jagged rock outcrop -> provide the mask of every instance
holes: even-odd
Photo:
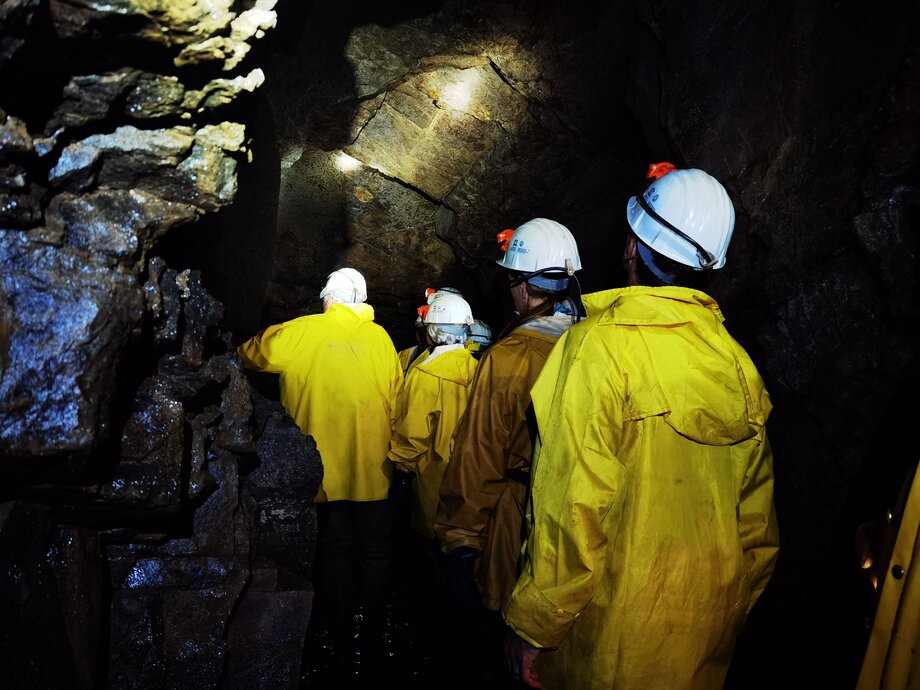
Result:
[[[74,2],[7,3],[0,12],[0,199],[0,466],[6,476],[0,502],[0,536],[4,554],[0,588],[2,664],[14,687],[268,687],[298,687],[304,635],[313,600],[309,577],[317,525],[312,497],[321,482],[322,464],[312,439],[303,436],[277,402],[257,400],[222,322],[223,310],[196,269],[171,267],[158,253],[168,234],[188,232],[200,219],[231,204],[237,195],[239,166],[251,159],[245,122],[225,117],[223,111],[259,87],[264,78],[259,67],[243,65],[254,41],[276,25],[275,2]],[[58,102],[31,97],[29,71],[61,86]],[[36,52],[58,53],[64,60],[30,64]]]

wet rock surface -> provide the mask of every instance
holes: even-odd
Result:
[[[142,316],[140,292],[132,275],[111,269],[104,261],[73,251],[31,241],[22,233],[0,230],[0,302],[3,306],[0,349],[3,376],[0,380],[0,439],[0,456],[24,456],[92,450],[102,434],[107,434],[107,409],[122,349]]]
[[[303,436],[278,403],[256,398],[222,323],[224,310],[194,266],[175,266],[158,254],[167,235],[192,232],[195,222],[235,201],[239,166],[250,155],[246,126],[226,112],[263,84],[259,68],[241,65],[252,45],[275,25],[274,0],[211,3],[79,2],[7,2],[0,12],[0,327],[0,467],[6,477],[0,497],[0,540],[2,547],[0,658],[6,682],[17,688],[173,687],[297,687],[312,593],[309,576],[317,526],[312,496],[323,472],[313,439]]]

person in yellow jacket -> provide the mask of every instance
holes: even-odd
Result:
[[[412,346],[398,351],[398,356],[401,370],[404,377],[408,376],[409,371],[417,364],[425,358],[428,352],[424,320],[421,315],[417,317],[415,325],[416,344]]]
[[[870,634],[855,690],[913,690],[920,687],[920,656],[916,653],[920,645],[920,466],[915,466],[908,477],[897,508],[890,513],[885,522],[891,524],[892,536],[886,539],[886,553],[879,555],[882,575]],[[870,560],[863,567],[877,566]]]
[[[427,333],[424,318],[434,298],[440,294],[449,293],[462,297],[461,291],[451,287],[444,287],[436,290],[432,288],[426,288],[425,295],[427,302],[417,309],[418,314],[415,325],[416,344],[410,347],[399,351],[398,354],[404,378],[410,371],[416,365],[428,357],[430,350],[427,340]]]
[[[628,287],[584,296],[589,317],[566,332],[552,352],[531,394],[540,438],[532,470],[532,496],[528,510],[528,532],[521,575],[502,612],[512,632],[505,639],[506,663],[511,673],[530,687],[635,690],[653,688],[713,690],[722,687],[738,632],[773,572],[779,541],[773,501],[772,455],[765,428],[772,407],[763,382],[749,356],[727,331],[718,304],[701,289],[713,269],[722,267],[734,224],[734,209],[722,185],[702,170],[675,170],[652,182],[640,198],[631,198],[627,213],[631,230],[624,255]]]
[[[454,432],[466,406],[470,385],[477,363],[469,350],[464,347],[472,320],[469,304],[457,294],[443,293],[433,298],[424,320],[428,339],[432,347],[427,357],[412,369],[397,400],[397,414],[389,455],[397,471],[414,475],[416,500],[412,515],[412,526],[420,535],[434,540],[434,524],[441,480],[450,457]]]
[[[529,392],[548,355],[561,334],[574,323],[581,307],[568,297],[574,273],[581,268],[576,242],[569,230],[557,222],[537,217],[499,236],[507,250],[498,264],[508,270],[513,300],[518,314],[480,359],[472,385],[467,409],[457,429],[452,455],[441,485],[440,500],[435,529],[440,545],[449,558],[452,580],[461,587],[467,573],[476,580],[483,604],[497,618],[503,597],[509,594],[517,577],[524,506],[527,493],[532,446],[525,413],[529,400]]]
[[[383,600],[389,586],[393,516],[388,497],[392,468],[387,459],[396,396],[403,379],[395,347],[385,330],[374,322],[374,309],[366,303],[366,281],[356,269],[342,268],[331,273],[320,295],[324,313],[304,316],[265,329],[239,347],[238,352],[248,368],[280,374],[281,401],[303,433],[314,437],[325,471],[317,497],[321,554],[321,593],[330,609],[334,646],[343,653],[351,636],[356,594],[352,569],[354,559],[360,564],[361,581],[357,592],[368,605],[367,616],[382,615]]]

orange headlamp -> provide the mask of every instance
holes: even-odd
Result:
[[[425,298],[428,299],[438,291],[434,288],[429,287],[425,289],[424,294]]]
[[[660,162],[656,163],[650,164],[646,175],[647,179],[652,179],[656,180],[671,172],[675,171],[676,167],[672,164],[668,162]]]
[[[508,248],[511,239],[514,233],[514,229],[505,229],[497,234],[497,240],[499,243],[501,251],[506,252]]]

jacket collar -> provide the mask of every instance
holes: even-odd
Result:
[[[640,324],[645,323],[663,323],[675,318],[679,321],[687,320],[677,314],[686,314],[686,307],[702,307],[712,312],[721,321],[725,320],[716,301],[706,293],[696,289],[674,286],[633,286],[590,293],[582,297],[588,317],[597,316],[615,307],[614,313],[602,320],[620,323]]]

